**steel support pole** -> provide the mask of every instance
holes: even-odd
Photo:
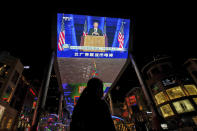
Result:
[[[63,116],[62,115],[63,108],[62,107],[63,95],[64,94],[60,93],[59,105],[58,116],[58,120],[61,120]]]
[[[38,109],[40,101],[42,89],[42,84],[40,87],[39,93],[37,99],[38,97],[36,104],[36,108],[35,108],[32,120],[32,127],[35,125],[36,119],[38,113]],[[42,83],[43,83],[43,82],[42,81]]]
[[[111,95],[112,94],[108,93],[109,101],[111,111],[111,115],[114,115],[113,104],[112,100]]]
[[[41,108],[44,109],[47,95],[48,91],[48,90],[50,79],[51,74],[54,61],[55,53],[55,51],[53,51],[50,58],[50,62],[49,63],[47,72],[46,76],[46,80],[44,81],[43,92],[42,103],[41,101],[42,105],[41,103]]]
[[[135,71],[140,84],[142,88],[142,90],[144,94],[148,104],[152,112],[152,116],[153,118],[152,122],[153,130],[162,130],[161,125],[161,124],[158,118],[158,114],[154,107],[153,103],[151,99],[151,96],[149,94],[144,81],[142,77],[141,72],[140,72],[136,63],[131,53],[129,55],[130,59]]]
[[[39,124],[40,117],[44,110],[46,99],[48,91],[48,90],[50,79],[51,74],[54,61],[55,55],[55,51],[52,51],[49,62],[45,71],[47,71],[44,74],[43,80],[42,83],[43,81],[40,91],[41,91],[40,94],[40,101],[36,104],[38,104],[37,115],[35,119],[34,117],[35,121],[35,122],[32,128],[32,131],[33,131],[37,130],[38,122]]]

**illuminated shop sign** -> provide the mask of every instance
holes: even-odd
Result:
[[[184,92],[180,86],[178,86],[171,88],[166,90],[166,91],[168,95],[171,100],[175,99],[186,96]]]
[[[161,106],[160,109],[164,118],[171,116],[175,115],[174,114],[174,113],[171,108],[169,104],[168,104]]]
[[[133,94],[133,96],[126,97],[126,101],[128,106],[131,106],[136,105],[136,98]]]
[[[190,95],[197,95],[197,91],[196,86],[192,84],[193,85],[184,85],[184,86],[189,94]]]
[[[173,104],[177,112],[177,113],[181,113],[190,112],[195,110],[191,103],[188,99],[183,100],[174,102],[173,103]]]
[[[160,104],[165,102],[168,101],[168,100],[166,96],[163,92],[161,92],[157,94],[156,93],[155,98],[157,102],[157,104]]]

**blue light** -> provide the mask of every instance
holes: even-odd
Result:
[[[71,93],[71,91],[66,91],[63,93]]]
[[[61,86],[63,86],[63,89],[67,89],[68,84],[66,83],[65,83]]]
[[[119,119],[123,121],[125,120],[121,118],[116,116],[110,116],[115,119]]]
[[[72,93],[64,93],[64,95],[70,95]]]

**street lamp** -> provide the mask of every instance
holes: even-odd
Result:
[[[30,69],[30,66],[24,66],[24,69]]]

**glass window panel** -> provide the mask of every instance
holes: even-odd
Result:
[[[197,105],[197,98],[193,98],[193,100]]]
[[[197,95],[197,90],[195,85],[184,85],[184,86],[190,95]]]
[[[177,112],[177,113],[181,113],[194,111],[194,108],[188,99],[184,100],[178,101],[177,102],[173,102],[173,104]]]
[[[12,119],[9,119],[8,123],[7,124],[7,129],[10,129],[12,124]]]
[[[5,125],[7,118],[5,115],[2,120],[1,125],[0,127],[3,128],[5,127]]]
[[[1,120],[3,116],[5,109],[5,107],[0,105],[0,123],[1,121]]]
[[[0,77],[3,78],[7,78],[8,76],[8,71],[10,68],[11,67],[5,64],[0,63]]]
[[[157,94],[156,93],[155,98],[156,100],[158,104],[159,104],[163,103],[167,101],[167,99],[163,92],[161,92]]]
[[[171,108],[169,104],[167,104],[165,105],[160,107],[160,109],[164,118],[167,117],[174,115],[174,113]]]
[[[174,99],[179,98],[185,96],[185,95],[183,91],[180,86],[172,88],[166,90],[167,93],[170,99]]]

